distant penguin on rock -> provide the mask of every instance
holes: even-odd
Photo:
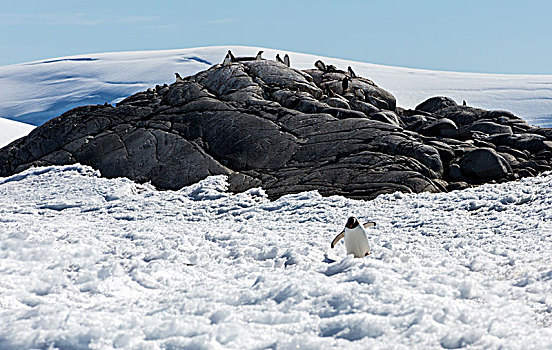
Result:
[[[467,104],[465,100],[463,100],[463,106],[467,106]]]
[[[344,94],[347,90],[348,92],[349,86],[349,81],[348,77],[344,77],[344,79],[342,81],[342,86],[343,92]]]
[[[290,67],[290,59],[288,55],[289,54],[285,54],[284,59],[284,64],[288,67]]]
[[[315,67],[322,71],[326,71],[326,66],[321,60],[317,60],[315,63]]]
[[[225,57],[224,62],[223,60],[222,66],[230,66],[232,61],[229,54],[228,53]]]
[[[179,82],[183,82],[183,78],[181,77],[179,73],[176,72],[175,74],[176,78],[176,82],[179,83]]]
[[[334,65],[327,65],[326,67],[326,71],[331,72],[337,71],[337,67]]]
[[[353,70],[352,70],[351,66],[348,66],[348,73],[351,78],[355,78],[357,77]]]
[[[232,50],[228,50],[227,54],[230,59],[231,62],[235,62],[236,60],[234,56],[231,51]]]
[[[347,222],[343,231],[335,237],[331,244],[331,248],[334,248],[337,243],[343,238],[345,239],[345,244],[348,255],[353,254],[355,258],[362,258],[370,254],[370,246],[367,239],[366,228],[375,226],[375,222],[368,222],[360,226],[358,219],[354,217],[350,217]]]
[[[278,53],[276,56],[276,61],[280,63],[284,64],[284,62],[279,55]]]
[[[255,60],[262,60],[262,55],[264,51],[263,52],[262,50],[258,52],[255,58]]]

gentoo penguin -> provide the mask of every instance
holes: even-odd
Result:
[[[232,61],[231,60],[230,56],[228,53],[225,57],[224,62],[223,60],[222,66],[230,66]]]
[[[351,78],[355,78],[356,76],[356,75],[352,69],[351,66],[348,66],[348,71],[349,75]]]
[[[262,53],[265,52],[261,50],[261,51],[258,52],[255,58],[255,60],[262,60]]]
[[[349,81],[348,77],[344,77],[344,79],[342,81],[342,86],[343,92],[344,94],[347,90],[348,92],[349,85]]]
[[[235,62],[236,60],[234,56],[231,51],[232,50],[228,50],[227,55],[230,58],[231,62]]]
[[[467,106],[467,104],[465,100],[463,100],[463,106]]]
[[[284,64],[284,62],[280,57],[278,53],[276,56],[276,61],[280,63]]]
[[[319,69],[319,70],[326,71],[326,67],[324,63],[321,60],[317,60],[315,63],[315,67]]]
[[[337,243],[343,238],[345,239],[345,244],[347,252],[347,255],[353,254],[355,258],[362,258],[370,254],[370,246],[367,237],[365,228],[371,227],[377,225],[373,222],[368,222],[360,226],[358,219],[354,217],[350,217],[347,222],[343,231],[335,237],[331,244],[331,248],[334,248]]]
[[[288,67],[290,67],[290,59],[288,55],[289,54],[285,54],[284,59],[284,64]]]
[[[183,80],[179,73],[175,72],[177,73],[175,73],[176,79],[177,84],[179,82],[183,82]]]

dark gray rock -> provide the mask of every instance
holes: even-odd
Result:
[[[543,136],[535,134],[521,133],[519,134],[510,135],[508,134],[499,134],[489,138],[489,141],[499,146],[507,146],[518,150],[527,151],[530,153],[534,154],[539,152],[545,150],[546,146],[545,142],[546,138]]]
[[[503,158],[493,150],[488,148],[479,148],[468,153],[461,159],[459,165],[463,176],[468,178],[477,182],[483,182],[491,180],[497,180],[505,177],[511,170],[509,172],[509,166],[506,160]]]
[[[396,126],[400,126],[399,120],[397,116],[394,112],[390,111],[383,111],[379,112],[373,113],[369,115],[369,118],[373,120],[377,120],[386,123]]]
[[[484,110],[471,107],[463,106],[451,106],[440,110],[438,112],[441,117],[451,119],[458,127],[471,124],[478,120],[482,119],[485,112]]]
[[[429,136],[444,136],[451,133],[450,132],[458,129],[455,123],[451,120],[447,118],[442,118],[422,127],[419,131],[421,134]]]
[[[417,114],[413,114],[415,115],[403,115],[401,116],[401,120],[405,128],[411,131],[419,132],[418,131],[425,125],[436,120],[432,118],[430,120],[429,117],[423,115]]]
[[[457,103],[452,99],[448,97],[439,96],[437,97],[432,97],[418,105],[415,109],[418,111],[423,111],[431,113],[435,113],[445,108],[450,107],[457,106]]]
[[[510,126],[506,125],[502,125],[489,121],[477,121],[466,128],[473,131],[479,131],[490,135],[497,134],[512,134],[512,130]]]
[[[462,178],[462,174],[460,166],[457,164],[451,164],[448,170],[448,174],[449,178],[456,181]]]

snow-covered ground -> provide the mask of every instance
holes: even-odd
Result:
[[[91,104],[115,103],[132,94],[160,84],[174,82],[174,72],[178,72],[183,76],[191,75],[222,61],[229,48],[238,56],[254,56],[260,48],[254,47],[225,46],[157,51],[102,53],[58,58],[0,67],[0,117],[16,120],[38,125],[76,106]],[[552,75],[510,75],[459,73],[394,67],[324,57],[301,53],[287,52],[290,56],[292,66],[299,69],[312,68],[315,61],[319,59],[345,70],[349,64],[359,74],[369,78],[396,96],[400,107],[413,108],[429,97],[440,95],[452,97],[459,103],[466,99],[468,105],[490,109],[501,109],[508,110],[536,125],[552,127]],[[273,59],[278,52],[282,55],[283,51],[264,48],[264,58]]]
[[[2,118],[0,118],[0,148],[1,148],[7,145],[11,142],[21,137],[25,136],[32,131],[36,126],[32,125]]]
[[[126,349],[430,349],[435,348],[552,349],[552,174],[513,182],[442,194],[384,195],[372,201],[358,201],[337,197],[322,198],[316,191],[287,196],[271,203],[258,188],[241,194],[225,193],[225,177],[212,177],[182,190],[161,192],[125,179],[105,179],[86,166],[35,168],[0,180],[0,348]],[[377,227],[369,229],[372,254],[362,260],[346,257],[343,243],[330,250],[330,241],[339,233],[350,215],[377,222]]]

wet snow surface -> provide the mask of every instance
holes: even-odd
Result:
[[[0,349],[46,348],[211,349],[356,349],[379,348],[414,349],[475,347],[480,348],[537,349],[552,348],[552,175],[445,194],[385,195],[368,202],[335,197],[323,198],[316,191],[287,196],[271,203],[258,188],[241,194],[225,193],[225,177],[212,177],[180,191],[161,192],[125,179],[106,180],[86,166],[36,168],[0,181]],[[342,241],[333,251],[329,244],[351,215],[378,223],[368,231],[373,254],[363,259],[346,258]]]

